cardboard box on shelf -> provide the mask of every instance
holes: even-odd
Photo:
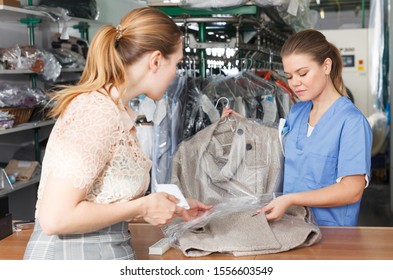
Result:
[[[26,181],[30,180],[39,164],[37,161],[26,161],[11,159],[8,163],[5,169],[5,170],[8,175],[16,174],[16,177],[15,175],[17,181]]]
[[[0,5],[2,5],[16,7],[20,8],[21,6],[21,5],[20,1],[14,0],[0,0]]]

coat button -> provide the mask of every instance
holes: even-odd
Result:
[[[246,150],[248,151],[252,149],[252,144],[246,144]]]
[[[237,132],[238,135],[242,135],[244,133],[243,129],[238,129]]]

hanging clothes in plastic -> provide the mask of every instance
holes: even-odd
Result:
[[[217,203],[225,197],[237,197],[241,195],[254,195],[269,192],[280,192],[282,184],[282,171],[283,159],[281,147],[279,142],[277,129],[269,127],[247,119],[231,116],[230,118],[218,121],[197,133],[191,139],[182,142],[173,158],[171,182],[178,185],[188,197],[194,197],[206,203]]]
[[[262,123],[277,128],[280,118],[285,118],[289,111],[293,103],[291,94],[278,84],[276,80],[263,78],[250,71],[243,71],[236,75],[224,77],[225,76],[216,76],[201,90],[205,94],[215,103],[219,98],[224,97],[228,98],[231,107],[235,111],[248,118],[256,119],[260,119]],[[222,110],[222,107],[217,107],[218,112]]]
[[[320,240],[320,230],[314,222],[312,214],[307,207],[293,207],[288,210],[284,218],[278,222],[268,222],[263,214],[254,216],[255,211],[263,206],[282,191],[282,173],[283,157],[278,135],[278,130],[249,119],[233,116],[216,122],[196,134],[190,139],[181,143],[173,159],[172,182],[180,187],[186,197],[193,197],[205,203],[214,205],[213,211],[190,222],[177,221],[162,230],[172,241],[173,246],[178,247],[187,256],[204,256],[215,252],[230,253],[238,256],[243,255],[270,253],[284,251],[300,246],[309,246]]]

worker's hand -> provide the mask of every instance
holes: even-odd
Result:
[[[184,209],[182,212],[178,213],[179,217],[183,219],[184,220],[188,221],[211,209],[212,209],[213,206],[202,203],[195,199],[191,198],[188,198],[186,199],[190,207],[189,209]]]
[[[223,118],[227,117],[233,113],[233,110],[229,107],[224,107],[221,115],[221,118]]]
[[[229,117],[229,116],[233,115],[241,118],[245,117],[235,111],[229,107],[224,107],[223,112],[222,110],[221,118]]]
[[[276,221],[280,220],[285,213],[287,209],[291,206],[290,195],[283,195],[276,198],[269,203],[264,207],[258,210],[257,213],[264,213],[266,217],[267,220],[272,221]]]
[[[173,218],[177,215],[182,213],[185,209],[176,205],[180,201],[176,197],[167,193],[163,192],[156,192],[141,198],[143,201],[143,209],[142,215],[144,220],[152,225],[160,227],[171,222]]]

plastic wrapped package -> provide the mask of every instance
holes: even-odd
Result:
[[[202,202],[213,205],[211,210],[188,222],[177,220],[162,229],[164,233],[170,239],[172,246],[178,248],[187,256],[203,256],[216,252],[233,254],[237,256],[246,255],[263,254],[284,251],[301,246],[309,246],[320,240],[321,234],[309,208],[303,207],[291,207],[279,222],[268,222],[263,214],[255,215],[256,211],[264,206],[282,192],[282,179],[283,157],[277,129],[264,125],[252,120],[232,115],[228,118],[221,119],[196,134],[190,139],[181,143],[173,159],[172,177],[171,182],[179,187],[185,196],[195,198]]]
[[[305,29],[314,27],[317,19],[314,15],[316,11],[311,11],[309,7],[310,0],[300,0],[296,1],[285,1],[288,3],[283,3],[283,5],[276,5],[275,7],[282,20],[290,26],[297,32]]]
[[[53,49],[67,49],[76,53],[77,53],[85,58],[87,57],[88,47],[89,49],[89,43],[87,40],[72,36],[68,36],[68,38],[66,39],[62,38],[62,34],[58,33],[57,33],[53,36],[51,44]]]
[[[56,58],[53,53],[44,50],[43,52],[42,50],[42,55],[44,62],[44,66],[42,74],[45,80],[54,82],[60,76],[62,67],[58,60]]]
[[[72,17],[86,18],[87,19],[98,20],[99,16],[99,9],[96,0],[40,0],[39,5],[41,6],[56,7],[60,7],[65,9],[69,11],[69,15]]]
[[[52,49],[51,51],[57,60],[63,68],[69,68],[73,69],[78,68],[83,68],[85,65],[86,61],[84,57],[78,53],[74,52],[69,49],[66,49],[61,48],[57,49]]]
[[[34,89],[27,87],[23,86],[19,86],[7,84],[0,84],[0,108],[19,108],[17,107],[26,108],[33,108],[37,106],[43,106],[48,102],[49,98],[42,90],[38,89]]]
[[[30,70],[37,73],[42,73],[44,66],[44,60],[41,52],[37,48],[30,46],[21,46],[17,45],[11,48],[3,49],[0,59],[5,64],[5,69],[10,70]]]
[[[30,70],[36,73],[42,74],[45,80],[51,80],[55,81],[61,73],[61,66],[53,54],[47,51],[38,49],[38,48],[31,46],[21,46],[17,45],[13,48],[3,49],[3,50],[0,56],[0,60],[3,61],[4,69],[11,70]]]
[[[0,109],[0,130],[3,129],[5,129],[12,128],[14,124],[14,116],[8,112],[6,111],[1,111]]]

